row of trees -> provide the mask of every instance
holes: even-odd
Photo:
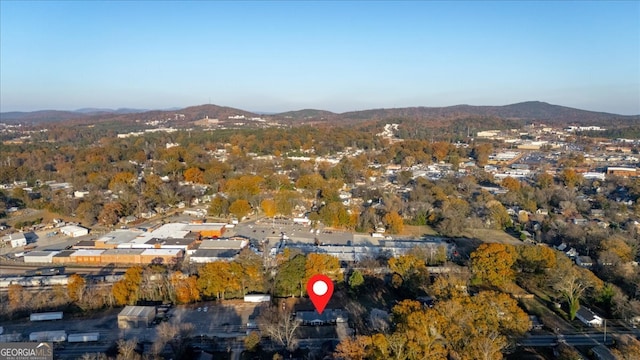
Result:
[[[506,294],[490,291],[483,291],[472,297],[466,296],[454,297],[437,302],[433,308],[425,308],[418,302],[406,299],[394,307],[392,313],[394,328],[388,333],[378,333],[371,335],[361,335],[344,340],[338,345],[335,354],[336,358],[345,360],[384,359],[445,359],[449,358],[466,359],[501,359],[503,351],[513,339],[523,335],[529,328],[529,320],[527,314],[518,307],[516,300]]]

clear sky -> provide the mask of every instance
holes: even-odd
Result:
[[[471,105],[500,105],[533,100],[590,110],[640,115],[640,1],[546,1],[448,2],[392,1],[320,2],[300,1],[219,2],[215,1],[172,2],[20,1],[0,0],[0,111],[69,110],[88,107],[161,109],[210,103],[255,111],[275,112],[311,108],[338,112],[383,107]]]

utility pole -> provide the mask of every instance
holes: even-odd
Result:
[[[604,319],[604,336],[603,340],[605,347],[606,345],[606,319]]]

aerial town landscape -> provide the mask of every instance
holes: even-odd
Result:
[[[173,94],[184,106],[174,107],[152,84],[145,90],[159,97],[149,104],[128,78],[108,71],[83,91],[54,74],[43,75],[44,95],[31,82],[31,41],[48,32],[43,27],[21,35],[25,20],[60,11],[62,18],[87,27],[87,34],[73,33],[71,39],[101,38],[107,50],[121,48],[109,35],[138,47],[137,37],[159,27],[156,20],[143,20],[130,40],[113,25],[108,36],[96,29],[127,8],[127,20],[146,12],[142,3],[24,3],[0,1],[2,18],[0,145],[0,360],[67,359],[310,359],[361,360],[640,359],[640,31],[640,2],[576,2],[571,5],[477,3],[500,9],[536,9],[612,11],[637,28],[628,37],[638,45],[618,68],[631,64],[624,84],[633,84],[617,98],[600,94],[581,104],[574,96],[535,95],[518,101],[497,89],[495,97],[452,97],[440,107],[439,95],[411,87],[409,99],[420,94],[419,107],[383,91],[389,103],[364,88],[349,88],[354,80],[346,78],[333,107],[320,101],[279,103],[275,97],[260,98],[252,87],[237,86],[245,96],[224,98],[237,90],[224,71],[202,79],[227,81],[228,89],[205,101]],[[287,38],[260,12],[273,5],[275,19],[305,12],[309,24],[319,24],[328,8],[367,13],[373,20],[402,11],[401,28],[427,34],[429,26],[412,22],[412,13],[449,12],[431,3],[350,2],[325,4],[308,2],[186,3],[157,3],[155,16],[168,20],[184,11],[199,18],[205,10],[250,19]],[[335,23],[348,39],[358,39],[357,23],[372,30],[371,20],[335,17]],[[49,48],[52,68],[76,74],[87,67]],[[263,49],[255,39],[259,26],[246,35],[262,54],[261,60],[235,59],[225,65],[237,69],[282,53]],[[131,58],[114,66],[161,74],[163,67]],[[114,110],[89,94],[101,86],[127,107]],[[292,74],[307,55],[294,54],[286,61]],[[62,22],[47,37],[70,35]],[[103,10],[95,25],[78,19]],[[51,111],[91,103],[105,107]],[[111,75],[127,86],[112,92]],[[317,35],[314,26],[299,24],[303,33]],[[403,65],[397,58],[390,69],[380,68],[387,75]],[[46,84],[59,80],[61,96]],[[92,44],[91,54],[112,56]],[[457,105],[467,101],[508,105]],[[481,11],[474,4],[463,3],[470,12]],[[296,91],[287,93],[291,99],[303,98]],[[313,77],[321,88],[323,73]],[[194,82],[202,75],[186,72]],[[99,69],[102,60],[89,60]],[[259,106],[270,111],[248,111]]]

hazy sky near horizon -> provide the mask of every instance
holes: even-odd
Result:
[[[69,110],[88,107],[161,109],[210,103],[253,111],[275,112],[312,108],[341,112],[362,109],[414,106],[499,105],[535,100],[584,109],[624,114],[640,114],[640,1],[523,1],[469,2],[375,1],[337,2],[285,1],[229,2],[207,1],[178,2],[132,1],[0,1],[0,111]]]

